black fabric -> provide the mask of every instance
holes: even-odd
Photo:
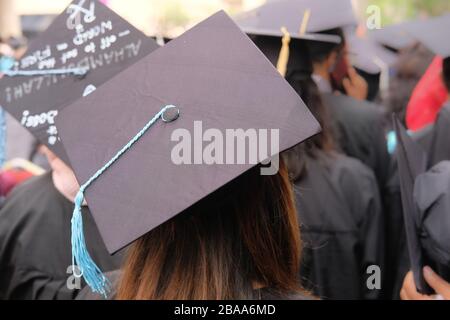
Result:
[[[449,142],[450,134],[450,103],[447,103],[440,111],[438,115],[437,119],[432,131],[432,136],[430,145],[430,149],[428,151],[428,158],[429,156],[428,166],[429,168],[437,164],[442,161],[446,160],[450,160],[450,140]]]
[[[398,143],[396,151],[396,156],[397,160],[403,212],[403,216],[406,235],[410,266],[413,273],[416,287],[418,291],[423,294],[431,294],[432,292],[423,277],[422,270],[426,263],[420,241],[418,231],[420,227],[418,220],[418,207],[415,205],[413,192],[415,179],[421,174],[426,172],[426,154],[422,147],[412,140],[398,118],[394,116],[393,121]]]
[[[14,189],[0,212],[0,299],[73,299],[78,291],[68,289],[66,284],[70,275],[67,271],[71,265],[71,238],[70,222],[74,205],[57,191],[53,184],[51,172],[41,176],[33,178]],[[83,212],[84,229],[89,251],[102,270],[113,270],[117,268],[121,260],[121,254],[111,257],[107,252],[89,211],[85,208]]]
[[[450,267],[450,160],[441,162],[425,173],[418,176],[415,182],[414,189],[414,199],[419,211],[419,215],[417,220],[420,225],[420,239],[421,245],[429,258],[437,264]]]
[[[344,95],[339,95],[323,93],[322,95],[325,103],[329,110],[335,137],[343,153],[351,157],[357,158],[373,170],[381,189],[386,185],[389,174],[389,169],[390,157],[388,153],[383,123],[383,114],[377,106],[371,103],[364,101],[360,101]]]
[[[391,164],[390,177],[387,183],[385,195],[386,229],[385,227],[386,237],[386,254],[385,281],[384,299],[400,299],[400,292],[404,278],[410,269],[410,265],[407,246],[403,215],[403,208],[401,198],[400,183],[398,173],[398,166],[396,157],[394,155],[394,159]]]
[[[378,265],[384,271],[384,242],[382,209],[377,184],[374,176],[370,169],[355,159],[336,154],[332,156],[321,154],[318,159],[306,159],[305,166],[305,176],[295,183],[295,190],[303,243],[304,247],[301,274],[304,287],[322,298],[335,299],[378,299],[381,295],[381,290],[369,290],[366,285],[367,277],[367,267],[371,265]]]

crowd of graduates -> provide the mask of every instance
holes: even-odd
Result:
[[[450,299],[450,41],[446,33],[450,27],[450,12],[371,31],[362,29],[349,0],[273,0],[249,12],[231,17],[221,10],[177,38],[160,41],[144,35],[99,1],[74,1],[47,30],[26,43],[4,38],[0,45],[1,166],[0,183],[0,299],[300,299],[402,299],[409,300]],[[175,130],[190,130],[196,120],[223,133],[228,129],[279,130],[279,149],[266,156],[280,156],[275,174],[260,174],[267,165],[261,158],[258,164],[174,164],[172,160]]]

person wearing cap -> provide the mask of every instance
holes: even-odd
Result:
[[[323,96],[325,104],[329,109],[334,129],[334,135],[341,149],[345,154],[357,158],[374,170],[381,189],[384,188],[388,174],[387,169],[389,162],[389,156],[387,152],[383,126],[383,115],[381,108],[364,100],[367,93],[367,86],[363,80],[352,67],[348,68],[348,78],[343,78],[340,82],[343,88],[349,88],[337,95],[334,90],[339,90],[338,84],[332,85],[335,78],[330,71],[334,65],[336,69],[340,59],[346,59],[347,52],[344,34],[341,28],[321,31],[321,33],[338,35],[344,43],[340,45],[327,45],[311,42],[308,47],[314,68],[313,77]]]
[[[448,79],[450,79],[450,48],[446,33],[449,27],[450,15],[447,14],[442,16],[409,24],[408,29],[409,34],[423,46],[435,54],[439,55],[443,59],[442,64],[442,81],[449,90]],[[449,128],[450,120],[450,109],[447,102],[440,110],[435,123],[418,131],[411,134],[413,140],[421,146],[427,153],[423,156],[427,159],[423,165],[425,169],[430,169],[441,161],[450,160],[450,149],[448,145]],[[397,256],[398,271],[395,279],[394,294],[397,298],[407,273],[411,266],[408,257],[408,252],[406,245],[408,244],[406,231],[403,226],[397,233],[400,235],[398,243],[401,244]],[[398,190],[401,186],[401,180],[394,176],[393,177],[394,184]],[[407,222],[403,219],[399,219],[396,224],[402,226]],[[417,278],[420,272],[421,267],[417,266],[415,272]],[[402,203],[396,206],[402,211]],[[428,112],[424,107],[423,112]],[[420,108],[415,111],[421,111]],[[390,201],[395,204],[396,201]]]
[[[294,184],[298,215],[301,222],[301,234],[304,247],[300,273],[303,286],[321,298],[326,299],[376,299],[381,297],[382,289],[369,290],[367,283],[367,270],[368,266],[377,265],[384,271],[383,246],[383,221],[378,187],[373,172],[358,160],[339,153],[336,149],[329,123],[328,113],[323,103],[317,86],[311,77],[312,66],[305,48],[307,41],[318,41],[310,39],[293,39],[289,43],[289,57],[286,68],[286,79],[299,95],[322,126],[322,133],[283,153],[290,177]],[[285,49],[280,37],[250,34],[255,43],[274,65],[278,64],[279,52]],[[354,249],[355,245],[360,248],[357,254]]]
[[[266,25],[271,26],[275,29],[282,25],[289,26],[292,34],[296,33],[301,23],[301,13],[310,10],[310,19],[306,31],[313,33],[317,37],[321,35],[341,39],[337,43],[313,41],[309,41],[307,46],[310,58],[313,64],[313,72],[312,77],[321,91],[323,101],[330,115],[332,131],[338,150],[350,157],[356,158],[369,167],[374,172],[379,189],[379,193],[385,206],[389,195],[387,184],[389,176],[390,158],[387,149],[384,128],[384,116],[381,107],[366,101],[367,95],[367,84],[348,63],[348,53],[343,29],[356,24],[356,20],[352,6],[351,1],[292,1],[287,0],[269,3],[255,14],[249,14],[248,23],[243,26],[259,26],[252,19],[259,21],[259,25]],[[385,232],[386,240],[386,248],[390,248],[392,243],[396,243],[395,231]],[[391,267],[386,267],[383,273],[387,279],[393,272]],[[386,225],[391,225],[388,221],[391,215],[385,214]],[[349,95],[345,93],[344,84],[347,88]],[[334,93],[340,88],[340,94]],[[388,266],[394,264],[388,261]]]
[[[402,299],[431,298],[425,296],[440,295],[433,299],[448,298],[448,282],[450,278],[450,241],[449,237],[450,223],[450,161],[443,161],[427,171],[427,159],[426,154],[422,147],[410,137],[398,119],[394,119],[394,125],[399,143],[396,154],[397,158],[403,208],[404,226],[408,248],[409,264],[411,272],[407,273],[404,279],[402,288],[399,292]]]
[[[367,270],[369,266],[377,266],[384,271],[384,237],[382,209],[377,183],[373,172],[358,160],[339,153],[334,145],[326,109],[323,105],[317,88],[311,77],[300,80],[298,74],[289,81],[321,124],[322,133],[302,144],[286,152],[288,169],[293,180],[299,217],[302,224],[301,233],[304,245],[301,273],[304,286],[323,299],[379,299],[382,295],[381,284],[385,279],[380,279],[380,287],[371,290],[367,285],[368,275]],[[354,250],[355,246],[360,248],[358,252]],[[328,201],[323,201],[324,196]]]
[[[224,12],[219,12],[157,50],[109,81],[95,92],[65,109],[58,118],[61,137],[78,180],[81,184],[72,219],[73,258],[93,292],[86,289],[79,298],[138,299],[304,299],[308,297],[299,283],[300,251],[300,234],[292,188],[284,162],[280,158],[278,169],[268,175],[261,172],[261,162],[302,142],[320,131],[320,126],[298,95],[252,42]],[[199,152],[194,165],[188,147],[179,153],[180,135],[189,136],[196,122],[201,122],[218,140],[222,132],[236,128],[244,130],[279,130],[279,148],[268,150],[258,161],[233,163],[229,154],[234,148],[226,148],[218,161],[204,162]],[[85,247],[82,226],[84,215],[78,209],[85,198],[110,254],[130,245],[124,265],[118,273],[103,275]],[[73,121],[85,123],[81,129],[71,125]],[[244,151],[251,153],[252,145],[250,141]],[[195,141],[194,151],[203,149]]]

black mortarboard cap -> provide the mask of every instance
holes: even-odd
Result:
[[[357,24],[351,0],[281,0],[269,2],[251,11],[241,14],[235,18],[240,27],[248,34],[270,36],[284,36],[280,28],[285,27],[290,34],[292,38],[331,41],[334,39],[339,43],[340,39],[334,35],[316,34],[319,32],[340,27],[344,27]],[[299,32],[302,28],[304,13],[307,11],[311,12],[305,30],[305,34]]]
[[[76,176],[82,187],[76,202],[80,204],[85,196],[90,209],[109,252],[114,253],[183,211],[256,165],[251,163],[228,165],[215,164],[177,165],[170,156],[177,143],[170,140],[176,129],[192,132],[196,121],[202,121],[202,127],[218,129],[223,134],[228,129],[258,130],[263,129],[279,129],[279,152],[289,149],[320,131],[320,126],[296,93],[252,42],[224,12],[219,12],[149,55],[106,83],[96,92],[66,108],[57,120],[61,137]],[[171,123],[164,122],[166,108],[171,105],[179,112],[179,117]],[[73,224],[72,235],[79,240],[80,227]],[[105,164],[116,156],[118,150],[123,150],[121,157],[114,163]],[[104,285],[95,286],[99,279],[95,274],[90,284],[99,289]],[[133,146],[129,145],[133,138],[140,131],[140,139]],[[97,174],[98,179],[91,178],[101,168],[106,169]],[[88,256],[83,250],[81,260]],[[193,146],[194,151],[200,148],[198,144]],[[275,150],[270,150],[271,157]]]
[[[436,54],[444,58],[450,57],[450,43],[449,39],[450,21],[450,13],[437,17],[425,20],[417,21],[409,25],[406,30],[416,39],[420,42],[430,50]]]

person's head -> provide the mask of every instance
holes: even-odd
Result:
[[[443,80],[446,87],[450,95],[450,57],[448,57],[444,59],[443,64]]]
[[[315,73],[318,69],[326,71],[331,72],[341,57],[345,58],[346,52],[346,45],[344,33],[342,28],[336,28],[320,32],[319,33],[332,35],[336,35],[340,37],[342,41],[338,44],[332,43],[316,42],[312,41],[308,42],[308,49],[314,68]]]
[[[137,240],[129,249],[116,299],[249,299],[258,298],[256,289],[265,287],[278,294],[298,292],[299,261],[301,252],[299,227],[291,187],[283,161],[280,161],[280,169],[278,174],[271,176],[261,176],[258,165],[183,212]]]

